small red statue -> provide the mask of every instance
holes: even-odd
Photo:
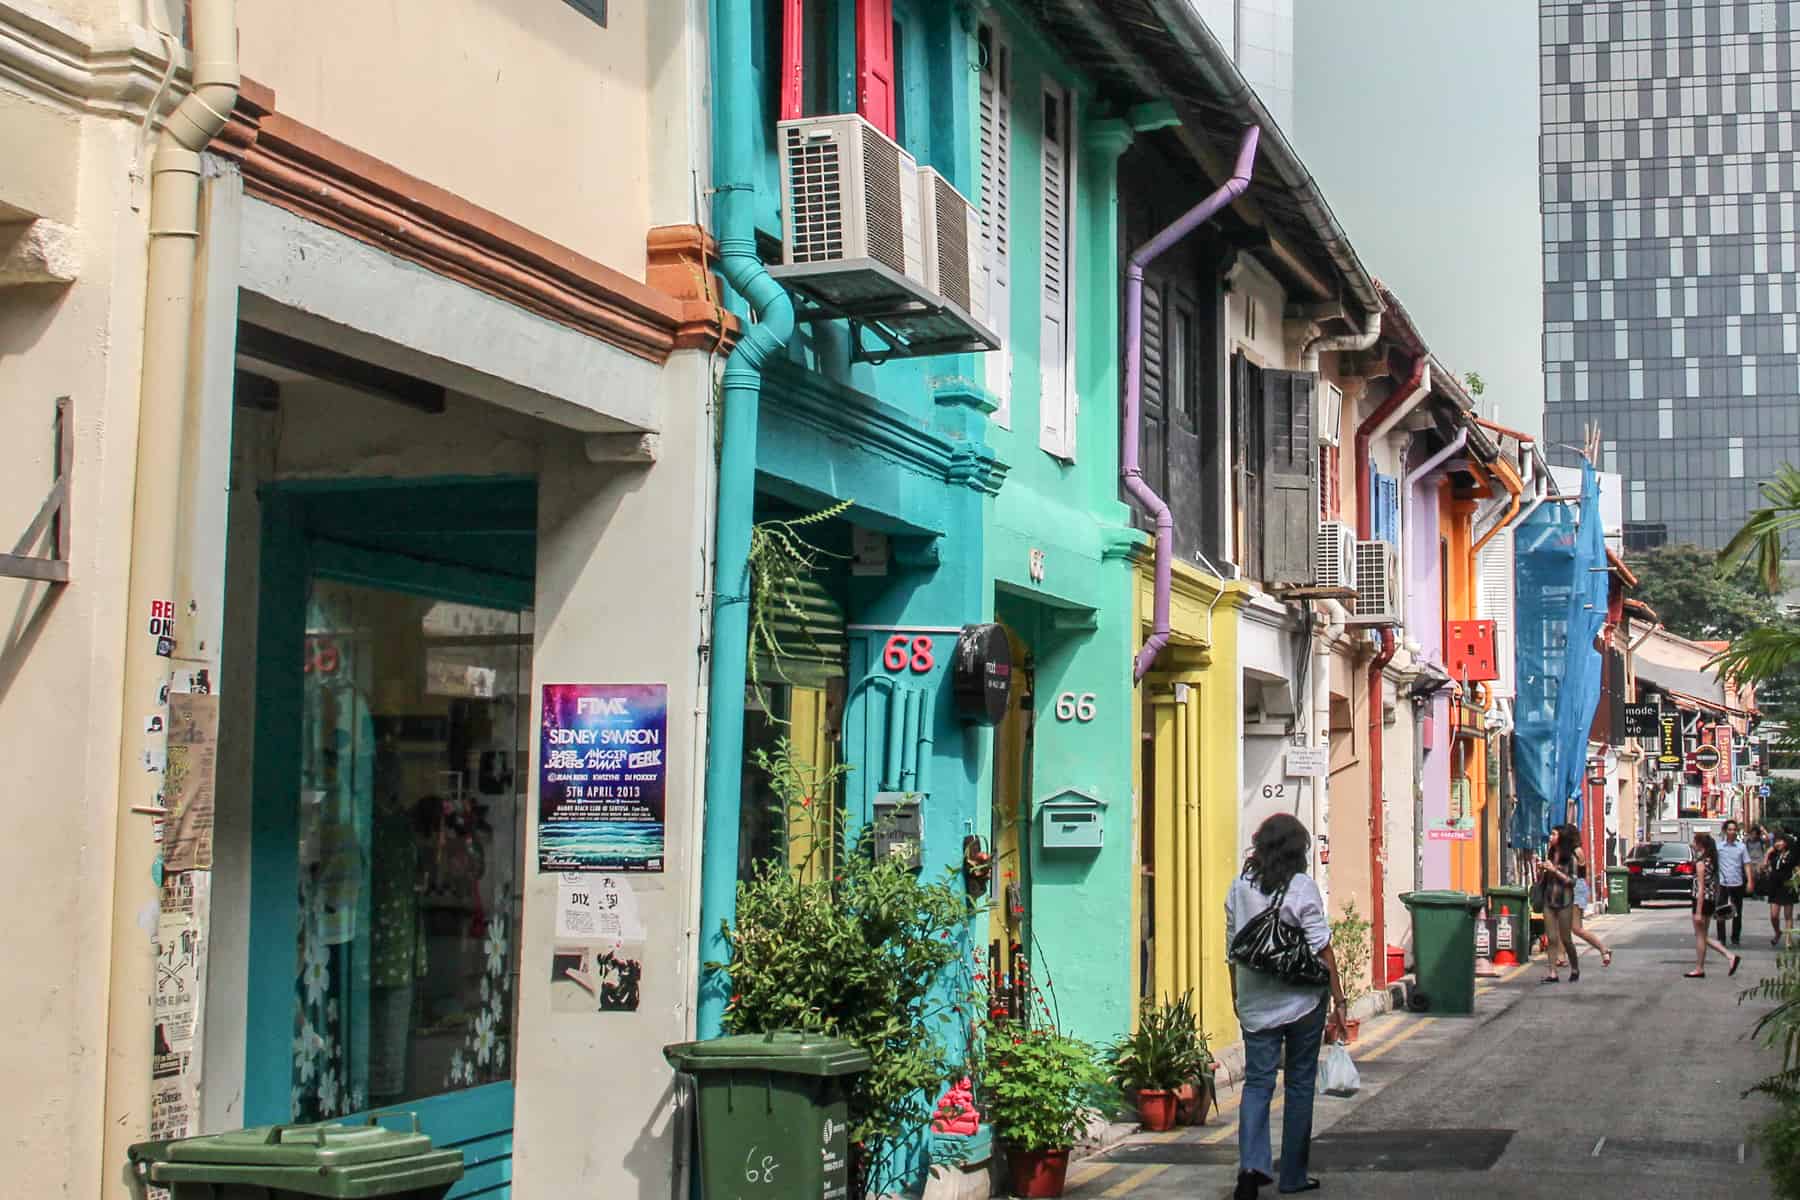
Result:
[[[974,1136],[980,1129],[980,1117],[974,1106],[971,1079],[964,1077],[947,1091],[938,1104],[931,1125],[936,1133],[962,1136]]]

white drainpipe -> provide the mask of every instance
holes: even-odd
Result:
[[[1382,312],[1377,311],[1370,313],[1366,326],[1359,332],[1344,335],[1315,337],[1304,346],[1301,357],[1301,371],[1318,372],[1320,355],[1325,352],[1348,351],[1360,351],[1370,348],[1379,338],[1382,326]]]
[[[148,255],[123,673],[121,744],[112,884],[113,888],[104,1109],[105,1127],[99,1196],[131,1197],[126,1148],[149,1133],[155,975],[154,940],[161,893],[151,875],[158,853],[151,826],[162,797],[166,756],[166,696],[173,660],[160,654],[146,627],[154,605],[172,604],[178,651],[184,617],[175,594],[184,438],[189,418],[190,358],[200,232],[201,153],[225,124],[237,101],[239,78],[235,0],[190,0],[192,89],[165,121],[152,159]],[[165,732],[146,733],[146,717],[162,714]]]

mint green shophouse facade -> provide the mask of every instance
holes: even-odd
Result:
[[[756,320],[726,370],[702,915],[701,962],[723,958],[719,924],[731,918],[737,880],[777,849],[766,825],[769,798],[750,762],[754,750],[787,735],[815,761],[850,765],[841,800],[853,826],[872,820],[889,793],[918,794],[920,867],[927,876],[961,865],[971,837],[996,853],[991,912],[970,926],[970,950],[1028,958],[1070,1032],[1100,1041],[1130,1023],[1134,852],[1132,820],[1131,547],[1140,540],[1118,495],[1116,173],[1120,124],[1091,113],[1084,84],[1012,6],[892,0],[891,23],[852,1],[716,0],[714,12],[715,222],[735,310]],[[868,361],[854,324],[817,309],[791,277],[784,300],[744,247],[781,276],[782,201],[776,124],[782,115],[818,116],[883,108],[870,91],[891,83],[893,138],[923,166],[933,167],[980,208],[982,253],[995,272],[986,298],[1001,350]],[[793,518],[849,501],[848,509],[803,533],[830,552],[806,597],[809,652],[751,689],[731,675],[745,584],[731,557],[752,507],[733,495],[754,455],[754,520]],[[1010,711],[993,729],[961,720],[951,695],[948,666],[961,628],[996,620],[1006,627],[1015,669]],[[784,9],[803,13],[803,81],[782,98]],[[721,979],[701,977],[698,1034],[716,1035],[722,1010]],[[893,35],[876,74],[866,72],[875,30]],[[883,659],[897,638],[909,649],[900,669]],[[752,439],[731,431],[753,411]],[[1045,849],[1045,838],[1094,844]],[[797,310],[790,335],[783,303]]]

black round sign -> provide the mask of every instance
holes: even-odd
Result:
[[[993,623],[965,625],[959,634],[952,663],[952,692],[959,716],[966,722],[991,726],[1003,719],[1007,710],[1012,684],[1012,666],[1009,641],[1002,626]]]
[[[1695,748],[1692,753],[1692,758],[1697,769],[1702,772],[1710,772],[1715,770],[1719,767],[1721,759],[1720,752],[1716,746],[1703,744]]]

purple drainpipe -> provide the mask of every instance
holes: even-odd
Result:
[[[1142,297],[1145,267],[1247,190],[1260,136],[1259,126],[1245,130],[1232,176],[1218,189],[1131,254],[1127,262],[1125,284],[1126,389],[1122,451],[1121,476],[1128,492],[1155,520],[1155,583],[1153,629],[1134,662],[1134,682],[1142,680],[1170,638],[1173,519],[1167,503],[1143,480],[1140,459]]]

